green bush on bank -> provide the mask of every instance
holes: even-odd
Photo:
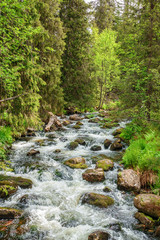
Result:
[[[125,167],[132,167],[136,169],[140,169],[142,171],[146,171],[150,170],[155,172],[156,173],[160,176],[160,137],[158,133],[158,132],[149,130],[146,134],[142,135],[144,136],[140,135],[136,140],[131,140],[130,145],[126,150],[126,151],[123,157],[122,162],[123,163]]]

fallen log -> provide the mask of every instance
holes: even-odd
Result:
[[[58,127],[58,128],[62,127],[62,125],[60,121],[58,120],[57,116],[52,113],[53,112],[48,112],[48,113],[50,117],[49,116],[49,121],[45,128],[46,133],[47,132],[51,130],[52,127],[54,130]]]

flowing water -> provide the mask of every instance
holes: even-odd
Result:
[[[33,180],[33,187],[30,189],[19,189],[15,195],[14,195],[0,204],[6,207],[22,208],[29,217],[28,225],[31,227],[31,230],[22,236],[21,239],[30,240],[86,240],[88,239],[89,234],[97,230],[102,230],[107,231],[110,235],[112,240],[132,240],[155,239],[140,231],[136,230],[135,225],[139,222],[133,217],[136,210],[133,205],[133,195],[118,190],[116,182],[118,170],[123,168],[115,161],[114,169],[105,173],[106,180],[101,183],[91,183],[87,182],[82,179],[82,173],[86,170],[76,169],[71,169],[63,164],[64,161],[72,157],[77,157],[81,156],[85,158],[89,168],[95,168],[95,164],[92,161],[92,157],[100,154],[104,154],[110,157],[114,157],[119,153],[104,149],[103,143],[106,138],[111,140],[115,139],[112,134],[115,128],[108,130],[100,128],[98,124],[93,123],[89,123],[87,119],[82,120],[83,126],[78,130],[73,129],[74,122],[60,131],[55,132],[55,139],[49,139],[44,132],[38,133],[36,137],[25,138],[13,144],[13,150],[10,156],[14,169],[14,173],[9,174],[15,176],[20,176]],[[111,196],[115,200],[115,204],[106,209],[102,209],[97,207],[86,204],[82,204],[81,197],[83,193],[93,192]],[[78,137],[82,138],[87,142],[86,146],[79,145],[75,150],[69,150],[68,147],[69,142],[73,141]],[[33,148],[40,151],[40,154],[33,157],[27,156],[27,152]],[[90,147],[95,144],[101,146],[103,150],[96,152],[91,151]],[[105,186],[109,187],[112,191],[108,193],[102,192]],[[23,196],[27,198],[26,202],[20,201]],[[55,153],[55,149],[61,149],[61,153]],[[123,127],[126,123],[121,121],[120,126]]]

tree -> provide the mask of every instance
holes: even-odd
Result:
[[[39,23],[43,30],[37,37],[35,40],[35,45],[39,52],[40,56],[40,64],[43,68],[43,72],[42,77],[45,83],[45,87],[41,86],[40,88],[41,100],[41,116],[44,116],[44,111],[52,111],[56,113],[60,113],[62,111],[64,102],[63,101],[63,90],[60,84],[61,72],[60,68],[61,68],[62,61],[61,57],[64,50],[64,40],[63,40],[65,36],[63,30],[62,23],[59,16],[59,7],[60,1],[58,0],[54,1],[50,0],[37,0],[36,8],[39,14],[40,14]]]
[[[141,114],[147,119],[150,120],[151,116],[155,118],[155,113],[158,113],[159,109],[160,101],[159,95],[160,85],[159,81],[160,75],[160,37],[158,29],[160,28],[160,3],[155,0],[148,0],[133,1],[129,0],[131,1],[126,1],[127,5],[125,9],[121,23],[119,26],[119,39],[121,42],[121,46],[122,46],[120,54],[121,60],[121,67],[122,73],[120,83],[120,87],[121,97],[126,107],[133,108],[133,107],[137,109],[138,115]]]
[[[33,46],[33,40],[36,36],[41,30],[40,27],[35,27],[38,17],[38,15],[35,9],[35,1],[31,2],[27,0],[23,1],[13,0],[3,0],[1,3],[0,26],[0,64],[1,80],[0,85],[1,99],[4,99],[26,93],[29,93],[24,96],[15,99],[15,100],[6,102],[1,105],[1,120],[6,122],[6,124],[12,124],[14,128],[18,127],[20,131],[29,124],[35,123],[39,121],[38,115],[39,101],[40,95],[38,94],[39,88],[37,87],[44,83],[40,76],[41,68],[37,61],[38,57],[38,54],[36,50]]]
[[[114,0],[97,0],[95,7],[95,14],[94,14],[96,26],[98,27],[100,33],[107,28],[112,28],[114,23],[115,15],[114,17],[115,5]]]
[[[66,35],[65,44],[66,42],[66,47],[63,55],[62,80],[62,84],[64,91],[65,100],[69,106],[73,105],[82,109],[90,107],[94,105],[94,91],[95,85],[94,80],[91,76],[92,64],[92,59],[90,58],[91,38],[91,34],[89,29],[89,25],[87,17],[88,5],[82,0],[64,0],[61,5],[61,18],[64,24]]]
[[[119,62],[118,57],[116,54],[118,47],[119,49],[119,44],[116,43],[116,34],[113,30],[109,29],[106,29],[99,34],[98,33],[98,29],[94,28],[93,33],[95,41],[93,49],[93,54],[95,66],[95,70],[94,74],[97,80],[98,86],[98,92],[99,98],[98,96],[99,102],[99,108],[101,108],[107,94],[113,90],[115,83],[119,77],[119,67],[120,63]]]

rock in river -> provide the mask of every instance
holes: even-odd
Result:
[[[97,206],[101,208],[107,208],[109,206],[114,204],[114,200],[110,197],[105,195],[94,193],[87,193],[83,195],[82,198],[82,203],[86,203],[88,204]]]
[[[108,240],[110,236],[107,232],[99,231],[97,231],[92,233],[88,236],[88,240]]]
[[[153,228],[154,224],[155,226],[155,221],[150,217],[144,214],[145,213],[138,212],[136,213],[134,214],[136,215],[134,215],[136,219],[140,221],[141,223],[145,225],[146,228]]]
[[[78,147],[78,142],[73,141],[75,142],[70,142],[70,143],[68,147],[70,150],[73,150]]]
[[[0,207],[0,219],[13,219],[21,216],[23,212],[20,210],[9,208],[4,207]]]
[[[101,150],[101,146],[95,145],[94,144],[91,148],[92,151],[100,151]]]
[[[27,156],[33,156],[40,153],[38,150],[32,149],[27,153]]]
[[[72,114],[69,118],[70,120],[77,121],[82,120],[82,119],[79,115],[75,114],[73,116]]]
[[[85,163],[85,159],[81,157],[74,157],[76,158],[72,158],[64,162],[64,164],[72,168],[77,168],[84,169],[88,167]]]
[[[152,194],[140,194],[136,196],[134,200],[134,205],[139,211],[144,213],[150,216],[155,218],[159,218],[160,216],[160,196],[159,196]]]
[[[123,171],[118,173],[118,180],[117,182],[119,189],[128,191],[132,191],[139,192],[141,187],[140,180],[140,176],[136,173],[137,172],[131,169],[126,169],[124,170]]]
[[[121,144],[121,139],[118,139],[112,143],[110,147],[110,150],[113,151],[121,150],[123,147],[122,142]]]
[[[110,144],[111,146],[112,141],[108,139],[107,138],[104,142],[104,147],[105,149],[109,148]]]
[[[4,185],[7,183],[5,183],[6,181],[10,182],[9,185],[15,187],[13,186],[18,186],[24,189],[29,188],[33,187],[32,186],[32,182],[31,180],[20,177],[16,177],[4,175],[0,175],[0,185]]]
[[[100,182],[105,180],[104,171],[103,169],[99,168],[100,169],[96,168],[98,169],[89,169],[85,171],[82,175],[84,180],[91,182]]]
[[[105,171],[107,171],[111,169],[113,169],[114,165],[113,161],[112,161],[108,159],[103,159],[105,160],[100,160],[96,162],[96,168],[101,168]]]

